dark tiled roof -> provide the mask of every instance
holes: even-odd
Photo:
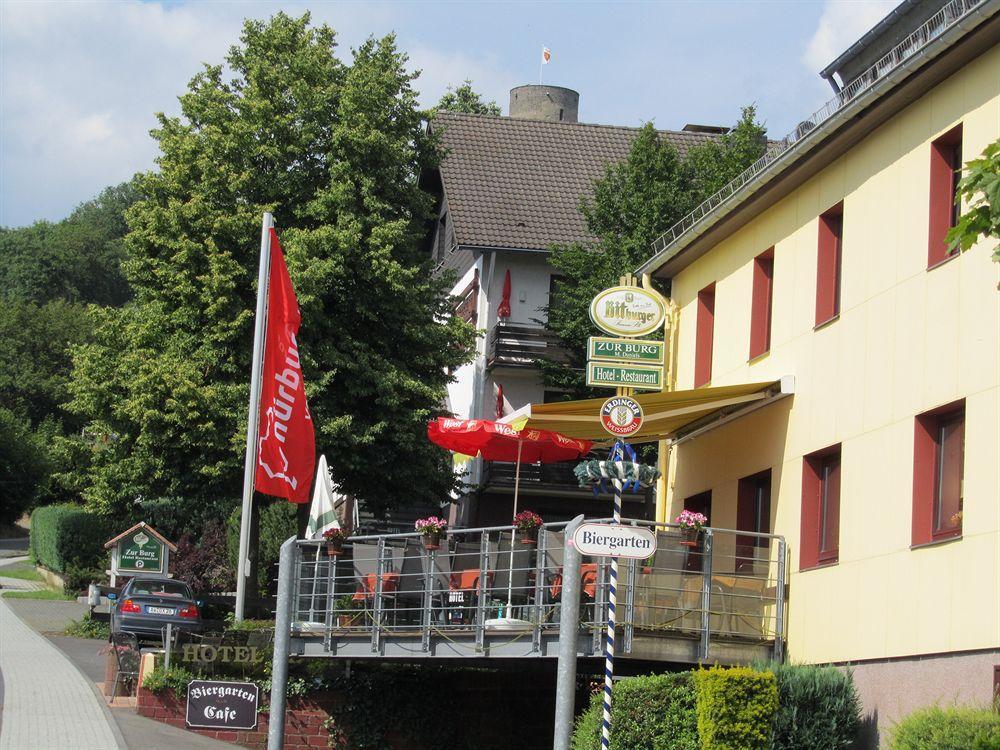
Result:
[[[439,133],[447,154],[441,168],[442,183],[455,229],[455,242],[461,245],[546,250],[550,245],[591,240],[579,209],[581,195],[592,191],[594,181],[603,176],[607,164],[623,161],[639,132],[639,128],[568,123],[439,112],[430,124],[433,132]],[[683,156],[689,147],[718,136],[690,132],[662,131]]]

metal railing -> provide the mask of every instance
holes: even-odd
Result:
[[[557,639],[562,603],[565,523],[546,524],[534,542],[514,533],[510,526],[451,530],[438,549],[427,549],[418,533],[349,538],[342,556],[328,557],[322,543],[301,541],[296,545],[293,623],[299,637],[322,638],[325,651],[341,653],[346,642],[356,651],[360,643],[368,655],[381,655],[385,640],[404,638],[414,654],[430,652],[433,640],[442,638],[465,649],[469,655],[484,655],[486,641],[501,632],[521,641],[521,655],[542,655],[542,639]],[[655,527],[659,548],[650,560],[621,560],[618,585],[620,654],[629,655],[643,639],[679,638],[689,642],[698,658],[708,658],[712,644],[765,646],[773,656],[781,659],[785,617],[785,542],[780,536],[707,528],[691,539],[673,525],[626,519],[622,523]],[[580,571],[582,596],[578,603],[584,655],[600,655],[607,613],[610,558],[584,558]]]
[[[567,361],[567,355],[554,334],[542,327],[513,324],[502,321],[496,324],[489,333],[487,349],[487,368],[502,367],[534,367],[539,360],[560,361]]]
[[[655,241],[652,248],[654,256],[664,251],[701,220],[788,152],[818,126],[839,112],[943,33],[957,24],[985,0],[952,0],[900,43],[847,85],[833,98],[798,125],[794,130],[779,141],[770,142],[766,153],[733,180],[703,202]]]

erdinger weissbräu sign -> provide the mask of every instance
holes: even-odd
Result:
[[[115,576],[119,575],[132,576],[162,576],[168,574],[170,553],[176,551],[176,546],[143,521],[105,543],[103,547],[112,549],[111,566],[111,574]]]
[[[187,727],[200,728],[242,730],[250,730],[256,728],[259,697],[259,687],[252,683],[194,680],[188,684],[186,715]]]
[[[646,559],[656,551],[656,538],[654,533],[647,528],[613,524],[584,523],[577,528],[573,536],[574,545],[582,555],[605,557],[619,557],[639,559]]]

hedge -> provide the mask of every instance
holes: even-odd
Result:
[[[30,536],[29,542],[31,556],[36,563],[56,572],[65,574],[71,567],[89,569],[107,567],[108,553],[102,545],[115,534],[108,518],[88,512],[79,506],[68,504],[38,507],[31,515]]]
[[[615,682],[612,709],[613,729],[611,735],[611,749],[616,750],[695,750],[699,748],[694,688],[690,672],[640,676]],[[573,750],[593,750],[600,747],[602,719],[602,691],[593,696],[589,709],[577,721],[571,746]]]
[[[933,706],[916,711],[905,718],[891,730],[890,750],[1000,750],[1000,714],[993,710],[965,707],[944,708]]]
[[[770,746],[772,722],[778,709],[778,691],[774,674],[741,667],[726,669],[715,667],[708,670],[701,669],[693,673],[696,696],[697,726],[702,750],[768,750]]]
[[[774,673],[777,682],[779,707],[773,723],[772,750],[800,750],[807,747],[813,750],[839,750],[849,747],[856,738],[861,723],[861,704],[855,690],[851,673],[831,667],[779,664],[757,665],[758,670],[768,670]]]

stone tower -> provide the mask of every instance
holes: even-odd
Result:
[[[542,120],[572,123],[578,123],[579,93],[571,89],[555,86],[530,84],[516,87],[510,90],[509,116],[513,118]]]

